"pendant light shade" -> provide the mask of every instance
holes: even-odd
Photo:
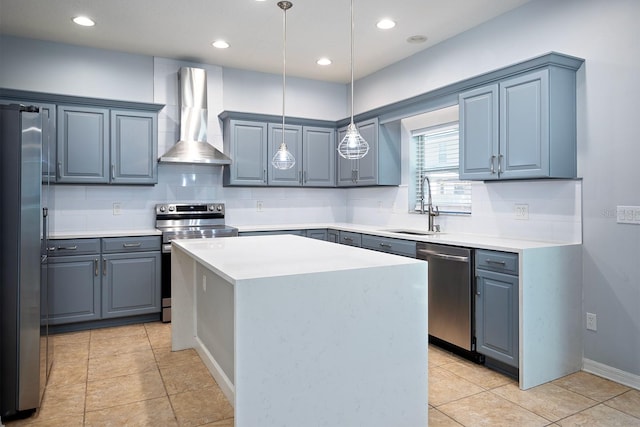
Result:
[[[283,82],[282,111],[282,141],[277,151],[274,155],[271,162],[276,169],[283,170],[291,169],[295,164],[295,158],[288,149],[285,140],[285,110],[286,88],[286,11],[293,6],[291,2],[287,1],[281,1],[277,3],[279,8],[283,10]]]
[[[356,126],[355,126],[353,117],[354,115],[354,73],[353,69],[354,55],[354,21],[353,0],[351,0],[351,77],[351,120],[345,136],[339,144],[338,147],[338,151],[341,156],[346,159],[361,159],[369,152],[369,145],[365,139],[360,134]]]

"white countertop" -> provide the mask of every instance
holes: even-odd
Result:
[[[394,230],[405,229],[401,226],[376,226],[346,223],[311,223],[307,224],[285,224],[236,226],[240,232],[284,230],[315,229],[329,228],[337,230],[354,232],[415,241],[493,250],[519,253],[527,249],[533,249],[575,245],[580,243],[571,243],[539,241],[503,238],[485,235],[441,232],[435,235],[415,235],[396,233],[385,230]],[[406,229],[412,230],[412,227],[406,227]]]
[[[113,237],[153,236],[162,234],[162,232],[157,229],[154,228],[150,229],[117,230],[92,231],[62,232],[51,232],[48,239],[69,239],[90,238]]]
[[[286,235],[277,235],[273,236],[248,236],[228,238],[175,240],[172,242],[173,250],[183,250],[212,270],[234,284],[237,280],[306,274],[331,271],[361,269],[375,267],[402,265],[423,262],[412,259],[387,254],[298,236]]]

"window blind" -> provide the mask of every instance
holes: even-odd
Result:
[[[415,185],[416,191],[415,210],[421,210],[420,198],[423,178],[426,174],[430,181],[433,204],[438,207],[441,212],[471,214],[471,182],[459,180],[459,138],[458,123],[437,126],[424,130],[414,132],[413,137],[415,147]],[[424,199],[426,204],[428,200],[428,191],[425,187]]]

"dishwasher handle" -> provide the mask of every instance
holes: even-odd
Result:
[[[425,249],[418,249],[417,252],[418,254],[426,256],[431,257],[447,260],[459,262],[469,262],[469,257],[465,256],[450,255],[431,250]]]

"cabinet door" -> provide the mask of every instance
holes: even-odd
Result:
[[[161,312],[160,279],[161,254],[157,252],[143,252],[141,253],[124,253],[103,255],[102,318],[111,318]]]
[[[109,183],[109,113],[107,109],[83,107],[58,106],[57,115],[58,124],[57,153],[57,181],[67,183]]]
[[[361,135],[369,145],[369,152],[361,159],[357,160],[356,184],[360,186],[377,185],[378,169],[378,121],[376,118],[356,124]]]
[[[232,161],[230,166],[225,166],[229,171],[227,185],[240,185],[263,186],[267,185],[267,124],[260,122],[230,120],[229,125],[229,144]]]
[[[500,82],[500,139],[499,170],[502,178],[536,178],[549,176],[549,70],[542,70]]]
[[[268,153],[267,157],[268,169],[268,184],[282,186],[302,186],[302,166],[303,162],[302,153],[302,126],[292,125],[285,125],[285,132],[284,139],[288,149],[295,158],[295,164],[292,168],[284,170],[277,169],[271,164],[271,160],[283,141],[282,124],[270,124],[268,126]]]
[[[111,110],[111,182],[115,184],[157,184],[157,115],[153,113],[132,111],[125,111]]]
[[[337,186],[354,186],[356,181],[357,160],[344,159],[336,150],[335,155],[337,159]],[[345,136],[347,127],[338,129],[337,135],[336,148]]]
[[[303,185],[307,186],[324,187],[331,187],[335,186],[335,167],[336,157],[335,128],[307,127],[306,125],[303,129],[303,140],[302,157],[303,173]]]
[[[330,242],[336,243],[340,243],[339,231],[335,230],[328,230],[327,233],[327,240]]]
[[[461,93],[459,97],[460,162],[459,171],[461,180],[487,180],[498,179],[498,154],[499,122],[498,99],[498,85],[490,85]]]
[[[518,277],[489,271],[477,270],[477,285],[475,302],[476,316],[476,350],[480,353],[511,366],[518,367],[518,287]]]
[[[99,255],[90,255],[54,257],[49,257],[48,264],[45,268],[48,282],[48,292],[49,324],[60,324],[96,320],[100,318],[100,276]]]

